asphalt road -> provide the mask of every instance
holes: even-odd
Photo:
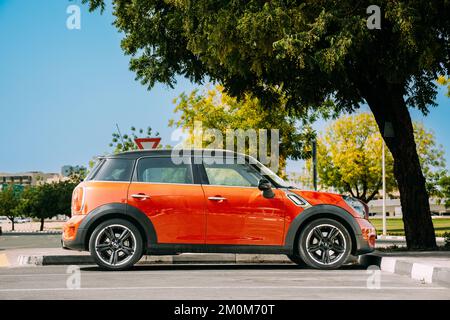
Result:
[[[16,249],[35,248],[57,248],[61,247],[61,234],[55,234],[53,235],[6,235],[0,236],[0,250]]]
[[[156,265],[154,266],[137,266],[133,270],[121,272],[110,272],[102,271],[93,266],[81,266],[79,275],[76,271],[77,267],[57,266],[10,268],[0,269],[0,299],[315,299],[450,299],[450,288],[418,282],[407,277],[378,271],[372,273],[360,268],[350,267],[333,271],[322,271],[307,269],[300,269],[292,265]]]

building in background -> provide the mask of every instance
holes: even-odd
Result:
[[[0,185],[11,185],[31,186],[38,185],[46,183],[57,182],[62,180],[63,178],[60,174],[56,173],[46,173],[38,171],[29,171],[31,172],[13,173],[0,173]]]

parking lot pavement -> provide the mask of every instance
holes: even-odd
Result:
[[[10,268],[0,269],[0,299],[315,299],[450,299],[450,288],[419,282],[404,276],[378,271],[370,271],[356,267],[352,267],[331,271],[323,271],[308,269],[300,269],[293,265],[259,265],[168,265],[138,266],[129,271],[117,272],[100,271],[96,266],[81,266],[79,275],[75,266],[57,266]]]
[[[51,234],[53,235],[45,234],[41,235],[4,235],[0,236],[0,250],[16,249],[35,248],[61,248],[61,234]]]

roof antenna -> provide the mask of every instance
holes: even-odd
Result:
[[[125,146],[123,138],[119,128],[118,124],[116,123],[117,130],[120,138],[122,142],[122,146],[124,147]]]

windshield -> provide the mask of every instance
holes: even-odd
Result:
[[[281,178],[275,173],[271,170],[255,159],[253,157],[251,163],[255,163],[253,164],[260,170],[261,174],[267,177],[274,182],[280,187],[286,188],[290,188],[291,186],[285,181]]]

